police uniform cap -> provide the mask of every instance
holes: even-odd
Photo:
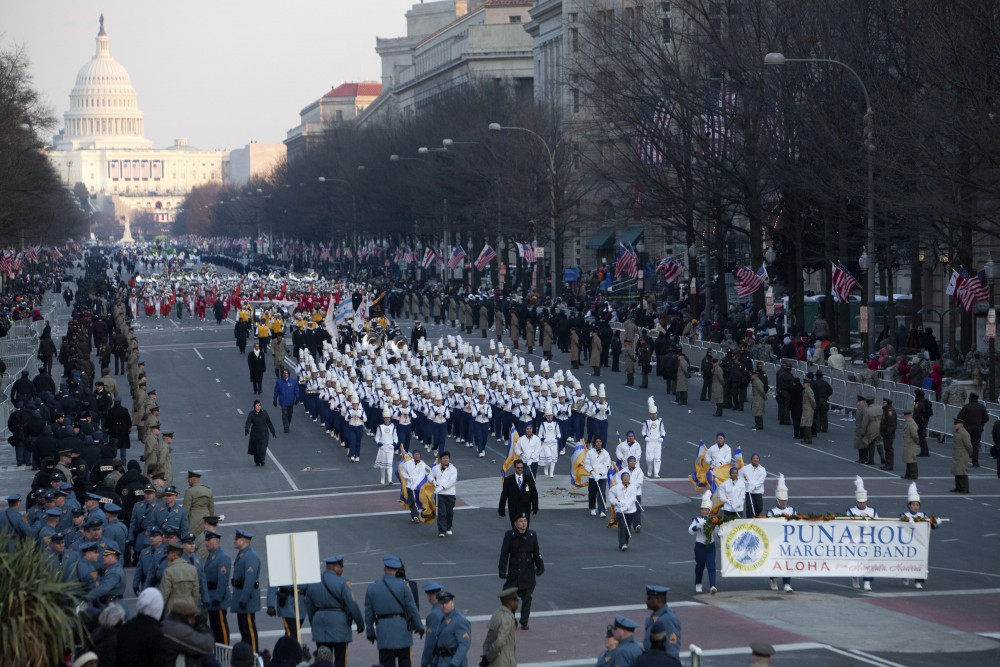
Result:
[[[86,529],[100,528],[103,527],[103,523],[98,519],[91,519],[85,523],[83,527]]]
[[[908,409],[903,412],[904,417],[905,416],[914,414],[912,409]]]
[[[194,543],[196,539],[194,535],[190,533],[188,533],[183,536],[181,540],[182,543]]]
[[[774,648],[771,644],[757,642],[749,645],[754,656],[765,657],[771,657],[776,653]]]
[[[116,514],[122,512],[122,508],[118,505],[114,503],[107,503],[104,508],[105,512],[110,513],[114,513]]]
[[[147,485],[143,490],[143,493],[155,493],[156,489],[151,485]]]
[[[102,500],[102,496],[98,494],[90,492],[89,491],[86,495],[88,499],[98,501]]]
[[[398,569],[403,567],[402,562],[399,558],[393,555],[387,555],[383,560],[384,567],[394,569]]]
[[[343,563],[344,559],[344,554],[335,554],[324,559],[324,563],[328,565],[338,564],[339,563]]]
[[[446,602],[454,599],[456,597],[451,593],[443,590],[438,592],[436,597],[439,602]]]
[[[198,472],[192,471],[188,470],[190,471],[187,471],[187,475],[188,477],[192,477],[201,478],[202,474]]]
[[[614,625],[620,628],[631,631],[635,631],[638,627],[637,623],[628,618],[621,615],[616,615],[614,619]]]
[[[6,497],[6,501],[9,503],[17,502],[21,500],[21,498],[20,494],[12,494]]]
[[[859,394],[856,398],[857,401],[864,401],[866,400],[864,396]]]
[[[163,431],[161,436],[168,438],[173,438],[175,433],[174,431]]]
[[[97,542],[89,541],[80,543],[77,547],[79,551],[84,552],[93,550],[97,550],[99,546]]]
[[[670,591],[670,587],[658,585],[646,585],[646,595],[664,595]]]
[[[50,536],[50,542],[65,542],[65,535],[61,532],[57,532]]]
[[[156,428],[156,429],[160,429],[160,424],[156,422],[155,422],[149,425],[150,430],[151,429]]]
[[[207,529],[204,533],[204,540],[217,539],[221,539],[221,535]]]
[[[163,472],[157,472],[151,476],[151,479],[156,480],[164,480],[165,482],[165,473]]]
[[[50,489],[44,492],[44,499],[47,501],[54,501],[58,493],[55,489]]]
[[[963,424],[965,423],[965,419],[960,417],[956,417],[955,419],[954,417],[953,423],[957,424],[961,423]]]
[[[164,491],[165,496],[166,495],[178,495],[178,491],[175,486],[172,485],[167,487]]]
[[[170,551],[183,551],[183,547],[181,542],[176,541],[172,541],[167,544],[167,549]]]
[[[148,531],[151,536],[156,535],[163,535],[163,530],[159,527],[154,526],[154,527],[149,528]]]
[[[242,538],[252,540],[254,536],[253,532],[241,529],[237,529],[235,535],[238,538]]]
[[[87,513],[86,512],[83,508],[73,508],[70,513],[74,516],[83,516]]]
[[[515,587],[509,587],[502,590],[498,595],[501,600],[516,597],[518,596],[518,589]]]
[[[443,587],[437,582],[432,581],[425,584],[423,589],[425,593],[435,593],[442,590]]]
[[[50,475],[50,481],[65,481],[65,477],[62,472],[58,471],[53,471]]]
[[[61,517],[62,515],[61,510],[54,508],[50,508],[45,511],[45,515],[52,517]]]
[[[650,628],[650,639],[654,641],[662,641],[666,639],[666,628],[663,622],[657,619]]]
[[[179,533],[178,529],[171,526],[166,526],[168,527],[163,528],[162,532],[164,536],[170,536],[179,537]]]
[[[120,557],[122,553],[116,548],[111,546],[107,546],[102,554],[105,556],[112,555]]]
[[[208,516],[204,517],[203,521],[211,525],[217,525],[221,521],[221,517],[212,515],[213,516]]]
[[[72,456],[74,450],[70,449],[63,449],[57,453],[61,456]]]

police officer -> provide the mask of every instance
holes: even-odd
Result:
[[[230,557],[221,548],[221,535],[207,529],[203,534],[205,547],[207,552],[201,566],[203,586],[202,597],[203,605],[208,614],[209,623],[217,643],[229,645],[229,630],[227,614],[231,599],[231,591],[229,583],[229,577],[232,565]]]
[[[121,553],[118,549],[108,546],[103,553],[103,570],[99,572],[96,586],[86,597],[95,608],[102,608],[120,599],[125,595],[126,579],[124,571],[119,561]]]
[[[137,564],[148,542],[148,532],[152,525],[153,511],[157,505],[155,488],[150,485],[143,488],[143,499],[134,504],[130,517],[128,537],[128,541],[132,546],[133,564]]]
[[[430,667],[465,667],[467,663],[467,655],[471,645],[471,624],[465,616],[455,609],[454,595],[446,591],[440,591],[437,596],[443,615],[436,632],[433,636],[429,635],[426,641],[432,643]]]
[[[659,622],[663,625],[666,632],[666,652],[675,658],[679,659],[679,655],[681,643],[681,623],[676,614],[667,604],[667,595],[670,589],[669,587],[656,585],[646,585],[646,607],[652,612],[645,622],[645,632],[642,646],[645,651],[650,651],[651,637],[654,625]]]
[[[618,642],[618,646],[611,658],[611,667],[632,667],[642,652],[642,645],[635,640],[634,633],[638,626],[635,622],[621,615],[616,615],[614,619],[613,633]]]
[[[238,625],[242,638],[250,644],[254,653],[258,653],[258,638],[255,617],[256,612],[262,608],[258,591],[261,562],[259,557],[250,545],[255,533],[237,528],[234,540],[234,546],[238,551],[232,565],[232,576],[231,581],[233,590],[230,611],[236,615]]]
[[[296,636],[295,627],[296,615],[293,586],[269,586],[266,603],[266,614],[272,617],[277,616],[281,618],[286,636]],[[300,614],[299,621],[299,628],[304,622],[305,616]],[[300,588],[299,595],[304,594]]]
[[[396,573],[402,566],[400,559],[392,554],[383,559],[384,573],[383,577],[368,586],[365,598],[364,624],[368,640],[373,643],[377,643],[380,665],[387,667],[408,667],[410,663],[410,648],[413,644],[412,633],[416,632],[423,635],[424,630],[413,595],[405,581],[396,577]]]
[[[443,589],[439,583],[431,581],[424,585],[423,589],[430,608],[425,621],[425,629],[428,636],[433,636],[437,629],[443,616],[440,604],[437,598],[437,594]],[[427,639],[425,639],[421,662],[420,665],[430,665],[433,658],[433,643]]]
[[[128,537],[128,530],[124,523],[118,520],[118,516],[122,512],[122,508],[118,505],[114,503],[106,503],[104,510],[107,520],[107,524],[103,529],[103,535],[106,542],[114,546],[120,553],[124,554]]]
[[[544,564],[540,554],[538,539],[534,530],[529,529],[527,513],[521,513],[515,520],[513,529],[505,532],[502,545],[499,564],[499,577],[505,580],[504,588],[517,588],[521,602],[520,625],[522,629],[527,630],[531,607],[532,596],[536,583],[536,576],[541,576],[544,571]]]
[[[321,577],[321,581],[307,586],[304,593],[305,610],[310,622],[313,638],[318,646],[328,646],[333,651],[335,667],[345,667],[347,646],[352,641],[351,624],[355,625],[358,634],[365,632],[365,623],[359,607],[354,598],[350,583],[343,577],[344,567],[344,555],[339,554],[328,557],[324,561],[326,568]]]
[[[11,539],[7,546],[10,551],[15,543],[14,539],[26,539],[30,537],[30,528],[20,510],[21,496],[18,494],[12,494],[6,498],[8,507],[4,511],[3,519],[0,522],[0,531],[7,531],[12,539]]]

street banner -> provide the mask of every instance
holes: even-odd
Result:
[[[925,579],[928,575],[930,521],[909,522],[898,519],[877,519],[869,520],[845,518],[788,520],[783,517],[729,520],[719,529],[723,563],[722,572],[723,577],[785,577],[808,576],[813,578],[862,577]]]

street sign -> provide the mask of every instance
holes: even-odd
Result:
[[[773,287],[769,286],[766,291],[765,296],[765,307],[766,315],[769,317],[773,316],[775,311],[774,304],[774,294]]]
[[[576,267],[569,267],[564,269],[563,282],[572,283],[579,282],[580,276],[580,269]]]
[[[994,308],[990,308],[987,313],[987,322],[991,324],[995,324],[996,320],[996,312]]]
[[[545,248],[540,246],[535,248],[535,253],[536,259],[543,259],[545,255]]]

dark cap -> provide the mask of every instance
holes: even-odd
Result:
[[[437,593],[437,600],[440,602],[446,602],[454,599],[456,597],[452,593],[442,590]]]
[[[181,542],[185,544],[193,544],[196,540],[195,535],[190,533],[189,533],[182,536]]]
[[[750,646],[753,656],[764,657],[771,657],[775,654],[775,650],[772,645],[765,643],[752,643]]]
[[[649,596],[655,595],[659,596],[662,595],[666,595],[670,591],[670,587],[658,585],[646,585],[646,595]]]
[[[238,538],[242,538],[252,540],[254,536],[254,533],[250,531],[241,529],[237,529],[234,535]]]
[[[230,656],[230,664],[234,667],[252,667],[255,659],[251,645],[241,640],[233,646]]]
[[[442,590],[443,587],[439,583],[432,581],[425,584],[423,589],[425,593],[436,593]]]
[[[614,618],[614,623],[615,627],[616,627],[631,631],[635,631],[638,627],[635,622],[621,615],[616,615]]]
[[[509,587],[502,590],[498,595],[501,600],[510,598],[514,598],[518,597],[518,587]]]
[[[167,544],[167,549],[170,551],[183,551],[183,547],[181,543],[177,541],[172,541]]]
[[[221,517],[213,515],[203,517],[203,521],[211,525],[217,525],[221,521]]]
[[[178,491],[175,486],[172,485],[167,487],[164,491],[165,496],[166,495],[178,495]]]
[[[344,560],[344,554],[336,554],[326,557],[323,562],[328,565],[338,564],[342,564]]]
[[[188,477],[192,477],[201,478],[202,474],[198,472],[192,471],[188,470],[190,471],[187,471],[187,475]]]
[[[664,641],[667,637],[665,624],[660,620],[656,620],[651,626],[649,631],[651,640],[656,641]]]
[[[203,532],[205,541],[212,539],[221,539],[221,535],[209,530]]]

